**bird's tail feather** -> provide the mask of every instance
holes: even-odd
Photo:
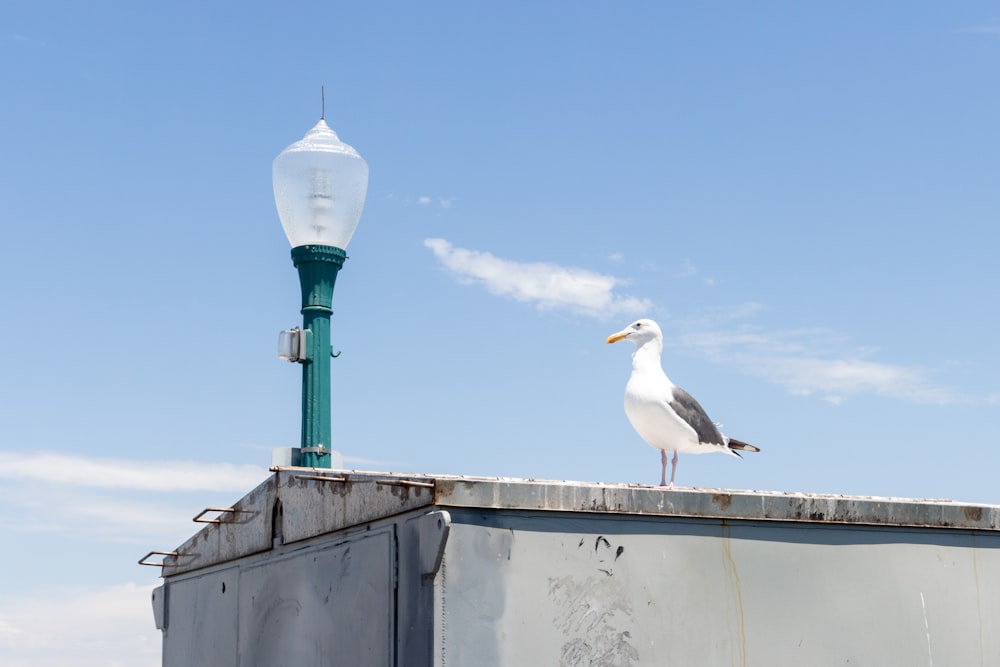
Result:
[[[727,445],[733,452],[738,454],[735,450],[755,452],[761,451],[758,447],[732,438],[727,439]]]

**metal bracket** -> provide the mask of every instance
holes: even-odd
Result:
[[[440,567],[444,553],[445,546],[450,532],[451,517],[447,511],[435,511],[414,519],[412,524],[417,533],[419,566],[421,575],[425,577],[433,577]]]
[[[167,594],[167,584],[163,584],[152,591],[151,599],[153,611],[155,627],[160,630],[166,630]]]
[[[146,562],[150,557],[156,555],[160,555],[166,557],[176,557],[180,555],[179,552],[173,551],[168,552],[162,551],[152,550],[144,556],[138,561],[139,565],[163,567],[166,563],[162,561],[158,563],[154,562]]]
[[[199,523],[212,523],[216,524],[224,522],[221,518],[207,519],[202,519],[201,517],[210,512],[229,513],[240,513],[241,511],[234,508],[220,508],[210,507],[204,509],[196,516],[192,520]]]

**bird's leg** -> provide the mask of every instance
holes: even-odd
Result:
[[[678,460],[678,454],[675,450],[672,460],[671,476],[670,479],[669,487],[673,488]],[[665,473],[666,454],[664,450],[663,454],[664,472]]]
[[[668,459],[667,454],[665,450],[661,450],[661,461],[662,465],[661,480],[660,486],[666,486],[666,470]],[[673,479],[672,477],[671,483],[672,485]]]

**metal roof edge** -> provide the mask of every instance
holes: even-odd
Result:
[[[394,484],[433,485],[435,505],[458,507],[698,517],[703,518],[801,522],[1000,531],[1000,505],[969,503],[944,499],[923,499],[710,488],[676,487],[672,488],[635,484],[411,473],[341,470],[318,473],[338,475],[349,481],[381,481]],[[275,471],[292,470],[301,473],[302,468],[279,468]]]
[[[610,483],[286,467],[274,467],[271,476],[227,509],[213,508],[222,513],[173,552],[150,552],[164,554],[161,574],[167,577],[274,548],[274,540],[287,544],[387,518],[410,511],[440,507],[526,511],[571,512],[728,520],[787,522],[988,531],[1000,531],[1000,505],[976,504],[939,499],[917,499],[710,488],[671,488],[634,484]],[[275,524],[275,512],[282,514]]]

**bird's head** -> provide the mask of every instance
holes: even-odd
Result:
[[[662,334],[660,329],[656,322],[650,319],[640,319],[621,331],[611,335],[607,339],[608,344],[615,343],[621,340],[627,339],[639,346],[650,340],[662,339]]]

